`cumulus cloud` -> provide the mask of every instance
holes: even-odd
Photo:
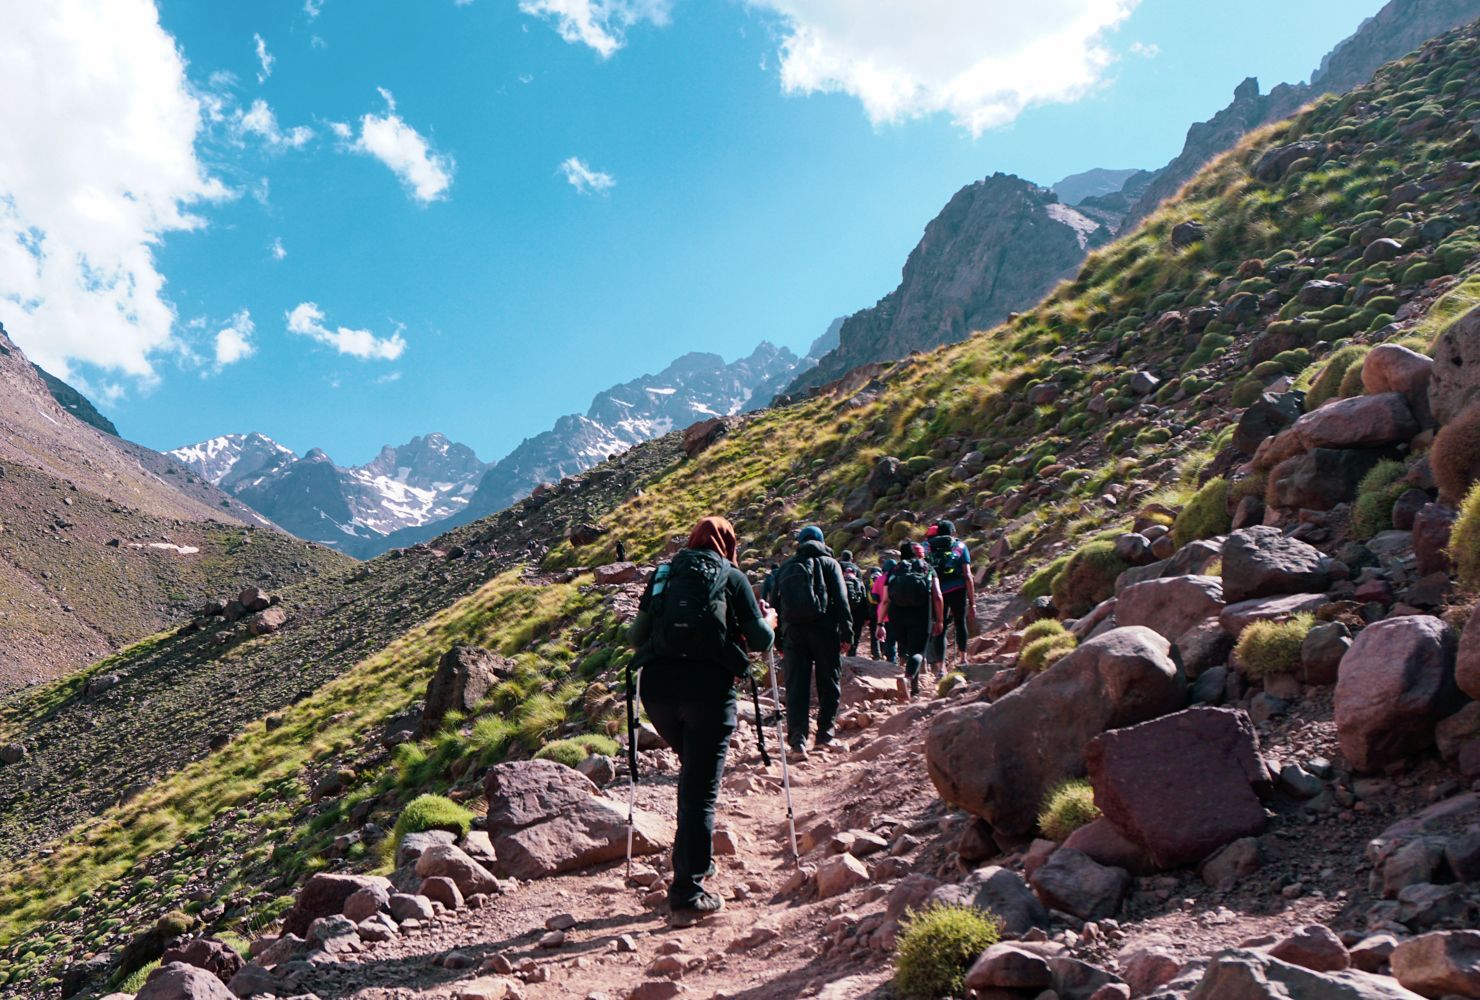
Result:
[[[1160,53],[1160,48],[1156,43],[1147,44],[1137,41],[1130,45],[1128,51],[1132,54],[1138,55],[1148,59],[1155,59]]]
[[[426,204],[443,197],[451,184],[455,164],[450,156],[435,153],[426,139],[396,114],[396,103],[390,91],[380,87],[380,93],[387,103],[387,111],[384,115],[366,114],[360,119],[360,135],[351,148],[380,160],[398,176],[414,200]],[[330,122],[329,127],[342,139],[349,139],[353,132],[347,124]]]
[[[323,325],[324,314],[315,302],[303,302],[286,315],[287,325],[290,332],[307,336],[338,351],[365,360],[396,360],[404,351],[408,345],[399,332],[388,338],[378,338],[367,330],[355,330],[343,327],[332,331]]]
[[[271,74],[276,59],[268,52],[265,41],[260,34],[254,33],[255,49],[261,68],[258,74],[258,82],[263,83]]]
[[[625,31],[641,21],[649,21],[661,27],[670,22],[671,0],[520,0],[519,8],[523,13],[553,21],[558,32],[567,42],[585,44],[606,59],[625,44]]]
[[[604,191],[616,185],[615,179],[607,173],[591,170],[587,164],[578,157],[571,157],[559,165],[559,170],[563,173],[570,184],[576,188],[579,193],[585,194]]]
[[[275,260],[282,260],[287,256],[287,252],[282,244],[281,238],[276,238],[273,243],[269,248],[270,253]]]
[[[252,340],[255,330],[255,325],[251,319],[249,311],[244,309],[233,316],[229,324],[217,333],[215,339],[215,371],[219,372],[226,366],[252,356],[256,351],[256,347]]]
[[[0,163],[0,321],[34,361],[63,378],[78,379],[74,362],[89,363],[147,384],[156,378],[150,355],[173,345],[174,310],[166,298],[152,249],[167,232],[201,227],[189,206],[228,197],[227,188],[207,175],[194,148],[202,126],[201,107],[187,84],[183,57],[161,26],[152,0],[52,0],[46,3],[8,5],[5,30],[0,37]],[[113,396],[123,390],[116,385],[92,387]]]
[[[235,142],[242,145],[247,136],[254,136],[270,149],[278,151],[289,149],[301,149],[317,135],[308,126],[296,126],[286,131],[281,128],[273,111],[266,101],[257,98],[248,110],[237,108],[223,115],[230,134]]]
[[[858,98],[876,125],[944,111],[974,134],[1011,122],[1027,107],[1075,100],[1097,86],[1113,57],[1104,44],[1105,34],[1128,16],[1140,0],[1047,0],[1029,5],[1011,0],[893,0],[747,0],[753,6],[779,14],[785,36],[779,50],[781,81],[788,93],[844,92]]]
[[[324,0],[305,0],[303,10],[310,20],[315,19],[320,15]]]

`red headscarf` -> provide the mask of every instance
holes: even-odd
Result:
[[[732,563],[737,561],[738,541],[734,526],[724,517],[708,517],[701,520],[692,530],[688,540],[688,548],[714,551]]]

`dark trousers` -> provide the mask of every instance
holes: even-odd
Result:
[[[792,625],[787,628],[783,648],[786,686],[787,736],[789,746],[803,746],[809,734],[810,721],[811,689],[814,677],[818,694],[817,738],[823,739],[832,737],[840,700],[841,666],[840,641],[837,628],[830,622],[804,626]]]
[[[668,896],[671,910],[692,907],[702,891],[702,883],[711,863],[715,808],[727,754],[729,740],[736,727],[736,702],[732,692],[726,699],[675,703],[642,701],[655,730],[679,756],[681,763],[677,796],[677,824],[672,854],[673,880]]]
[[[911,680],[919,676],[924,660],[924,655],[930,640],[930,610],[926,608],[913,608],[903,609],[890,607],[890,624],[900,659],[904,663],[906,674]]]
[[[870,626],[873,613],[873,606],[865,602],[851,607],[852,621],[852,638],[849,651],[849,656],[856,656],[858,648],[864,629]]]
[[[943,593],[945,628],[939,636],[933,637],[930,661],[934,663],[943,663],[946,657],[946,634],[954,628],[954,632],[958,655],[964,654],[968,644],[967,617],[967,589],[964,587]]]
[[[883,642],[878,647],[879,651],[875,655],[875,659],[881,659],[879,653],[882,653],[882,661],[892,663],[896,661],[896,640],[892,622],[883,622],[884,636]]]

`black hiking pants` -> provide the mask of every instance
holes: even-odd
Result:
[[[736,701],[732,690],[726,699],[681,702],[650,701],[644,691],[643,705],[654,728],[677,754],[681,762],[677,795],[677,824],[672,854],[673,882],[667,895],[671,910],[691,908],[703,890],[702,884],[711,864],[715,809],[730,738],[736,727]]]
[[[967,613],[967,589],[963,587],[943,593],[945,628],[939,636],[933,637],[933,647],[929,658],[931,663],[944,663],[946,656],[946,636],[953,628],[957,647],[958,657],[966,652],[968,640]]]
[[[841,696],[841,644],[837,628],[830,622],[808,625],[791,625],[787,627],[783,647],[786,686],[787,740],[791,747],[804,746],[810,731],[811,690],[814,677],[818,694],[817,739],[822,740],[832,737]]]
[[[906,676],[912,680],[919,676],[930,640],[930,608],[899,608],[891,606],[889,623],[899,656],[905,668]]]
[[[848,656],[856,656],[864,629],[870,627],[874,606],[866,602],[851,606],[852,624],[852,637]]]

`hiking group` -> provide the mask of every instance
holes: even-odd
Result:
[[[687,926],[724,908],[722,899],[702,886],[713,872],[712,847],[715,808],[731,737],[737,724],[736,680],[755,677],[749,656],[770,651],[779,634],[784,672],[787,753],[804,759],[811,730],[811,696],[814,685],[818,696],[814,748],[832,745],[841,697],[842,656],[855,654],[866,629],[873,657],[903,664],[912,695],[917,695],[924,664],[944,662],[947,624],[953,625],[959,661],[965,663],[969,623],[975,620],[969,552],[947,520],[930,527],[926,546],[903,542],[899,557],[866,574],[846,551],[836,559],[815,525],[800,529],[797,550],[765,579],[760,600],[737,563],[738,538],[728,519],[710,516],[694,526],[685,549],[656,570],[643,592],[628,638],[638,652],[629,666],[639,679],[628,683],[629,728],[635,723],[631,699],[635,690],[654,728],[680,758],[677,819],[668,902],[673,926]],[[629,738],[629,771],[636,780],[635,742]]]

